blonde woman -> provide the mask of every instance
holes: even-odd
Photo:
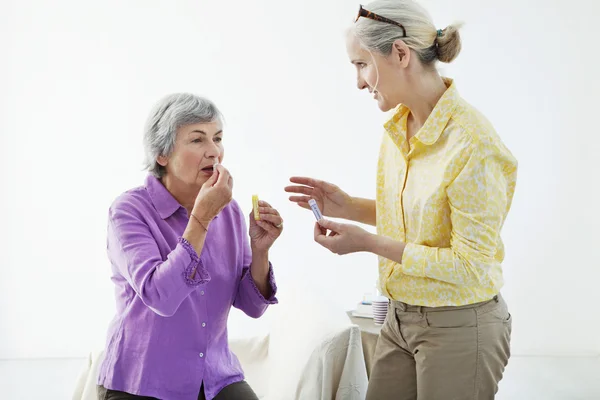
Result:
[[[379,255],[380,289],[392,301],[375,350],[367,400],[493,399],[510,355],[511,318],[500,292],[503,285],[502,266],[504,250],[500,232],[510,207],[515,187],[517,162],[485,117],[461,97],[455,83],[450,79],[440,76],[435,66],[437,61],[451,62],[462,48],[457,26],[437,30],[423,7],[410,0],[380,0],[361,8],[347,38],[347,50],[351,63],[356,67],[358,88],[370,92],[383,112],[393,110],[393,117],[386,123],[379,156],[376,200],[352,197],[333,184],[306,177],[293,177],[286,191],[293,193],[290,200],[305,208],[310,197],[315,199],[325,215],[377,226],[377,234],[372,234],[355,225],[322,220],[315,226],[315,241],[337,254],[365,251]]]

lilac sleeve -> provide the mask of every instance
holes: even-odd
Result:
[[[269,305],[279,303],[276,297],[277,289],[272,265],[269,261],[268,281],[270,289],[270,296],[266,299],[257,287],[250,271],[250,267],[252,260],[252,255],[244,215],[239,211],[240,216],[239,227],[240,231],[238,236],[242,242],[240,245],[241,252],[240,257],[241,265],[239,267],[242,271],[237,294],[233,305],[238,308],[251,317],[257,318],[263,315]]]
[[[108,232],[108,251],[109,257],[120,273],[128,282],[136,293],[148,307],[161,316],[172,316],[186,297],[200,285],[209,281],[210,277],[199,257],[191,245],[182,237],[175,248],[170,252],[164,261],[161,255],[157,243],[149,227],[140,213],[132,203],[123,202],[111,208],[109,217]]]
[[[206,268],[203,264],[198,255],[193,247],[185,238],[181,237],[179,240],[179,244],[184,248],[190,257],[191,261],[182,273],[184,279],[189,286],[194,287],[206,283],[210,281],[210,277]]]

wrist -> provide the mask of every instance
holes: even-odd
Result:
[[[252,261],[250,267],[250,271],[252,276],[257,284],[261,282],[266,278],[269,268],[269,263],[268,252],[259,250],[255,252],[253,249],[252,257]]]
[[[357,211],[357,198],[349,195],[347,204],[343,212],[344,215],[341,216],[341,218],[354,221],[356,217]]]
[[[190,214],[198,220],[203,223],[207,225],[214,219],[214,216],[209,215],[206,210],[202,207],[195,205]]]
[[[253,259],[264,259],[268,260],[268,256],[269,250],[256,247],[254,244],[251,244],[251,248]]]
[[[208,232],[208,229],[210,224],[210,220],[208,221],[203,221],[200,219],[192,212],[190,215],[190,220],[194,222],[198,225],[204,229],[204,231]]]
[[[362,251],[371,253],[376,254],[378,254],[378,235],[365,231],[365,233],[364,237],[362,241],[363,245],[362,246]]]

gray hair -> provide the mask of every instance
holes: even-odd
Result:
[[[176,141],[177,129],[183,126],[200,123],[209,123],[218,120],[222,120],[222,114],[211,100],[188,93],[175,93],[162,98],[154,107],[147,120],[144,131],[145,169],[158,178],[162,178],[166,172],[165,168],[156,162],[159,156],[169,156],[172,152]]]
[[[400,39],[404,41],[409,48],[415,52],[424,65],[431,65],[437,60],[448,63],[457,57],[461,49],[461,42],[458,30],[461,25],[451,25],[440,31],[436,29],[428,12],[414,0],[377,0],[365,6],[367,10],[400,23],[406,29],[406,37],[403,37],[403,30],[399,27],[392,24],[376,21],[362,17],[353,25],[353,31],[359,41],[366,49],[377,52],[383,55],[389,55],[394,41]]]

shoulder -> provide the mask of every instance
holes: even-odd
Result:
[[[109,209],[109,219],[119,215],[129,215],[141,217],[143,213],[147,212],[149,210],[156,212],[153,205],[147,189],[143,186],[139,186],[126,191],[119,195],[112,203]]]
[[[508,162],[516,164],[516,160],[510,151],[506,146],[487,117],[475,107],[463,99],[460,99],[452,116],[452,120],[458,127],[467,153],[476,154],[481,158],[494,157],[500,157]]]

